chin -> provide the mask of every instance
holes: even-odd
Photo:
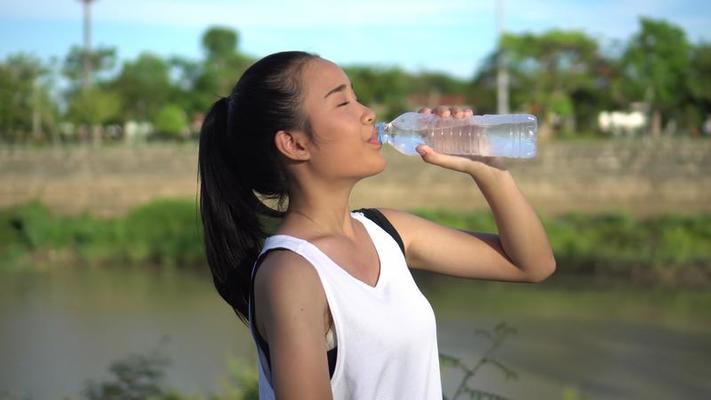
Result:
[[[387,164],[387,160],[386,160],[381,156],[380,161],[381,159],[381,162],[377,164],[374,165],[372,169],[371,168],[372,173],[371,173],[366,176],[373,176],[378,174],[384,171]]]

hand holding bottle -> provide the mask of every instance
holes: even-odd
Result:
[[[430,109],[422,109],[420,113],[408,112],[401,115],[389,123],[380,122],[376,124],[379,143],[388,143],[400,152],[407,155],[415,155],[417,146],[424,143],[439,153],[461,156],[473,156],[523,158],[534,158],[536,154],[537,121],[535,116],[527,114],[473,115],[473,112],[465,109],[438,107],[433,114]]]
[[[506,166],[502,157],[489,157],[474,155],[451,155],[439,153],[426,144],[421,144],[416,147],[417,152],[425,162],[445,168],[467,173],[475,173],[474,170],[492,167],[501,170],[506,170]],[[473,117],[473,110],[469,108],[439,106],[433,109],[425,107],[419,110],[418,113],[429,114],[433,114],[441,118],[465,119]],[[488,154],[488,143],[484,143],[485,148],[482,149],[484,154]]]

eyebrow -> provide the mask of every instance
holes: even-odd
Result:
[[[342,91],[346,89],[347,87],[347,85],[346,84],[342,84],[329,91],[324,97],[325,98],[334,93]],[[353,90],[353,85],[351,82],[351,87]]]

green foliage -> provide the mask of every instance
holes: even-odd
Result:
[[[517,104],[514,108],[527,110],[541,115],[542,125],[548,125],[558,120],[562,120],[562,126],[573,127],[576,116],[573,97],[589,91],[604,90],[600,85],[604,82],[596,79],[596,67],[602,58],[598,51],[598,44],[594,39],[581,32],[573,31],[550,30],[541,34],[524,33],[520,34],[507,34],[502,38],[501,45],[507,56],[512,77],[511,81],[512,97]],[[496,64],[491,61],[488,68],[495,68]]]
[[[69,107],[68,118],[75,123],[86,124],[94,126],[110,122],[119,117],[122,106],[121,103],[121,97],[115,93],[97,88],[80,89],[72,99]]]
[[[73,46],[65,57],[62,69],[62,74],[71,82],[70,93],[73,93],[80,89],[83,83],[84,71],[84,59],[87,54],[82,47]],[[117,53],[116,49],[111,47],[100,47],[92,50],[88,55],[92,71],[92,84],[97,84],[102,83],[102,75],[115,67]]]
[[[196,207],[192,202],[166,199],[154,201],[131,212],[125,217],[117,221],[117,240],[122,255],[133,263],[152,262],[164,265],[177,266],[200,265],[204,259],[201,225]]]
[[[645,100],[651,104],[653,108],[667,112],[678,106],[683,99],[683,91],[689,73],[690,61],[690,45],[687,40],[684,31],[668,22],[641,17],[640,22],[641,30],[633,36],[622,58],[623,69],[627,90],[631,99]]]
[[[259,400],[259,391],[258,372],[254,363],[248,362],[240,358],[231,357],[228,361],[228,376],[224,384],[223,394],[222,398],[229,399],[254,400]]]
[[[630,276],[635,269],[643,268],[645,272],[651,275],[674,268],[681,269],[685,267],[702,268],[708,272],[711,265],[711,214],[688,216],[665,215],[643,219],[636,219],[624,213],[611,213],[596,215],[568,214],[556,218],[544,219],[543,223],[554,251],[559,268],[557,273],[588,273]],[[482,232],[496,232],[496,226],[492,215],[487,212],[464,213],[441,210],[416,210],[415,214],[438,223],[460,229]]]
[[[711,76],[711,43],[702,43],[692,49],[690,64],[691,64],[690,77],[688,84],[690,90],[693,97],[696,101],[701,101],[707,104],[711,103],[711,79],[708,78]]]
[[[167,266],[196,266],[205,264],[200,221],[196,207],[192,202],[179,200],[156,200],[142,207],[137,208],[123,218],[111,219],[100,219],[86,215],[71,217],[52,216],[43,205],[35,202],[2,210],[0,214],[0,260],[20,262],[23,255],[30,255],[46,251],[65,251],[80,261],[92,264],[155,264]]]
[[[169,64],[157,55],[149,53],[143,53],[134,61],[126,62],[117,78],[109,85],[123,98],[123,116],[128,119],[149,120],[171,99],[175,89],[169,77]]]
[[[492,215],[485,212],[470,212],[468,213],[458,212],[442,209],[431,210],[425,209],[418,209],[412,212],[421,217],[452,228],[476,231],[485,232],[490,232],[495,231],[496,225]]]
[[[48,209],[38,202],[31,202],[24,205],[5,209],[0,212],[0,260],[16,255],[21,252],[33,251],[48,245],[49,239],[52,230]]]
[[[214,100],[215,95],[227,96],[238,79],[252,62],[251,58],[239,52],[238,47],[238,33],[228,28],[212,27],[206,31],[202,38],[203,48],[206,54],[206,58],[202,66],[202,72],[200,78],[196,83],[196,87],[200,92],[212,95]]]
[[[33,131],[32,110],[40,113],[45,127],[53,122],[56,107],[52,103],[49,83],[46,78],[50,70],[48,65],[43,64],[38,58],[25,54],[15,54],[7,57],[5,61],[0,64],[0,138],[10,142],[27,140],[29,136],[25,133]]]
[[[229,28],[217,27],[212,27],[202,36],[202,45],[207,54],[207,58],[212,60],[228,58],[233,55],[238,45],[238,33]]]
[[[406,101],[407,94],[411,89],[412,77],[404,71],[399,68],[374,68],[366,66],[352,66],[344,68],[351,80],[358,98],[359,102],[371,106],[380,120],[388,120],[395,117],[407,108]]]
[[[160,134],[162,134],[172,138],[181,138],[184,134],[187,128],[188,122],[186,114],[178,105],[168,104],[160,109],[155,117],[153,122],[155,131]]]
[[[54,216],[41,204],[34,202],[0,210],[0,260],[8,264],[21,261],[24,256],[50,251],[67,253],[86,263],[99,264],[112,263],[145,265],[184,266],[204,265],[204,252],[198,211],[193,201],[165,199],[155,201],[135,209],[124,217],[113,219],[100,219],[86,215],[67,217]],[[667,215],[638,219],[623,213],[609,213],[596,215],[569,214],[543,220],[559,266],[557,273],[592,273],[604,275],[630,275],[642,271],[653,276],[664,271],[700,268],[708,275],[711,268],[711,214],[689,216]],[[497,232],[496,224],[491,212],[459,212],[444,210],[414,210],[415,214],[435,222],[458,229],[479,232]],[[268,231],[279,221],[265,220]]]
[[[526,112],[538,115],[542,138],[552,131],[558,137],[572,138],[597,129],[597,116],[602,111],[629,109],[631,103],[646,103],[651,106],[652,126],[657,133],[662,122],[674,120],[681,131],[699,136],[711,109],[711,46],[707,43],[691,44],[681,28],[665,21],[641,17],[638,32],[616,50],[606,51],[607,44],[580,31],[554,29],[540,33],[508,33],[501,39],[499,47],[486,57],[472,79],[462,80],[437,72],[410,73],[396,67],[354,65],[345,67],[362,102],[372,108],[380,120],[390,120],[402,112],[439,104],[467,104],[475,107],[479,113],[495,113],[498,56],[504,53],[510,78],[510,108],[515,112]],[[238,79],[255,58],[240,51],[240,33],[228,27],[211,27],[200,37],[205,56],[197,61],[175,56],[165,59],[154,54],[144,53],[124,63],[115,74],[116,48],[100,46],[89,54],[93,72],[89,88],[83,85],[85,52],[81,47],[73,47],[64,58],[61,71],[70,84],[62,99],[53,98],[55,69],[24,54],[12,55],[0,64],[0,138],[7,142],[40,142],[51,137],[55,140],[61,104],[69,104],[68,112],[61,117],[70,122],[89,124],[121,123],[129,120],[152,121],[160,120],[164,133],[177,131],[179,117],[172,105],[182,109],[188,122],[204,113],[217,98],[228,95]]]

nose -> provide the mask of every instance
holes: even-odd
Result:
[[[365,106],[364,105],[365,111],[362,118],[363,122],[367,124],[373,124],[375,120],[375,114],[369,107]]]

